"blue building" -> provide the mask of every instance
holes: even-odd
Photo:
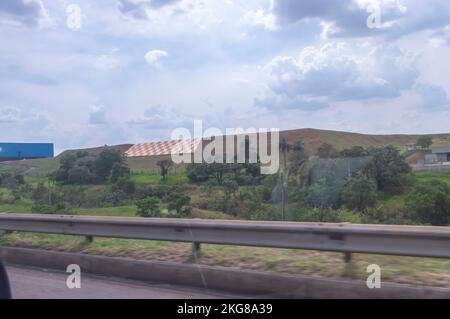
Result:
[[[54,145],[51,143],[0,143],[0,161],[16,160],[25,159],[48,158],[54,157]]]

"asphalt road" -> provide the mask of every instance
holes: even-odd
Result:
[[[150,284],[118,279],[113,279],[99,276],[85,275],[81,276],[81,288],[77,289],[69,289],[66,285],[67,273],[28,267],[8,266],[7,269],[12,289],[13,298],[18,299],[199,299],[222,298],[242,298],[242,296],[233,295],[212,291],[167,285]]]

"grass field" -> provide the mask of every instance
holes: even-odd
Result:
[[[284,249],[276,249],[215,245],[202,245],[202,252],[200,257],[194,260],[191,251],[190,244],[153,241],[95,238],[92,243],[87,242],[83,237],[24,233],[0,234],[0,245],[6,246],[36,248],[59,251],[72,252],[110,256],[117,256],[133,258],[143,260],[154,260],[187,263],[197,263],[207,265],[213,265],[243,269],[270,271],[293,274],[305,274],[335,278],[344,277],[363,279],[367,278],[366,267],[370,264],[377,263],[382,268],[382,280],[393,282],[430,286],[450,287],[450,260],[440,259],[387,256],[360,254],[354,254],[351,268],[345,265],[342,254],[338,253]]]

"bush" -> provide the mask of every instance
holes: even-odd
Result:
[[[376,183],[374,180],[364,176],[361,176],[350,179],[349,181],[345,186],[342,192],[342,201],[345,206],[351,210],[364,211],[369,207],[373,207],[376,203],[377,197],[377,188]]]
[[[308,206],[316,208],[336,208],[340,206],[341,200],[341,186],[333,182],[324,180],[321,180],[306,188],[303,201]]]
[[[159,199],[155,197],[148,197],[143,199],[136,201],[136,205],[138,210],[136,214],[141,217],[161,217],[161,211],[159,205]]]
[[[362,223],[369,224],[391,224],[400,225],[411,224],[415,224],[410,215],[405,211],[404,207],[396,205],[379,205],[379,206],[366,209],[366,210],[362,216]]]
[[[106,193],[104,201],[106,205],[111,205],[115,207],[124,205],[125,204],[129,201],[129,198],[127,194],[123,191],[119,189],[111,189],[110,191]]]
[[[340,222],[339,216],[339,212],[331,208],[323,207],[308,208],[303,206],[304,207],[297,207],[292,215],[291,219],[295,221],[310,222]]]
[[[168,206],[168,210],[175,210],[179,216],[185,216],[191,213],[192,209],[189,205],[190,205],[191,201],[190,197],[184,194],[177,192],[173,193],[171,193],[167,198]]]
[[[209,178],[209,173],[207,170],[205,165],[197,164],[192,164],[187,167],[187,176],[190,182],[194,183],[198,183],[207,181]]]
[[[413,189],[407,196],[405,203],[407,208],[413,212],[415,217],[419,222],[439,226],[448,226],[450,219],[450,186],[444,182],[437,180],[433,180],[426,183],[416,185]]]
[[[153,191],[153,195],[159,198],[159,199],[163,199],[169,195],[173,190],[172,187],[167,185],[162,184],[157,186],[156,186]]]
[[[120,190],[127,194],[131,195],[135,193],[136,187],[134,182],[128,177],[120,177],[113,186],[113,189],[118,190]]]
[[[66,206],[64,203],[59,203],[55,205],[39,204],[37,203],[32,206],[32,213],[43,214],[56,214],[63,213],[67,214],[71,212],[67,211]]]

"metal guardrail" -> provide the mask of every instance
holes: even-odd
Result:
[[[428,257],[450,258],[450,227],[374,225],[319,223],[240,221],[181,219],[137,218],[52,215],[0,213],[0,230],[86,236],[87,238],[102,237],[187,242],[193,243],[194,251],[200,250],[200,243],[251,246],[277,248],[288,248],[342,252],[346,254],[346,261],[350,260],[351,253],[362,253]]]

